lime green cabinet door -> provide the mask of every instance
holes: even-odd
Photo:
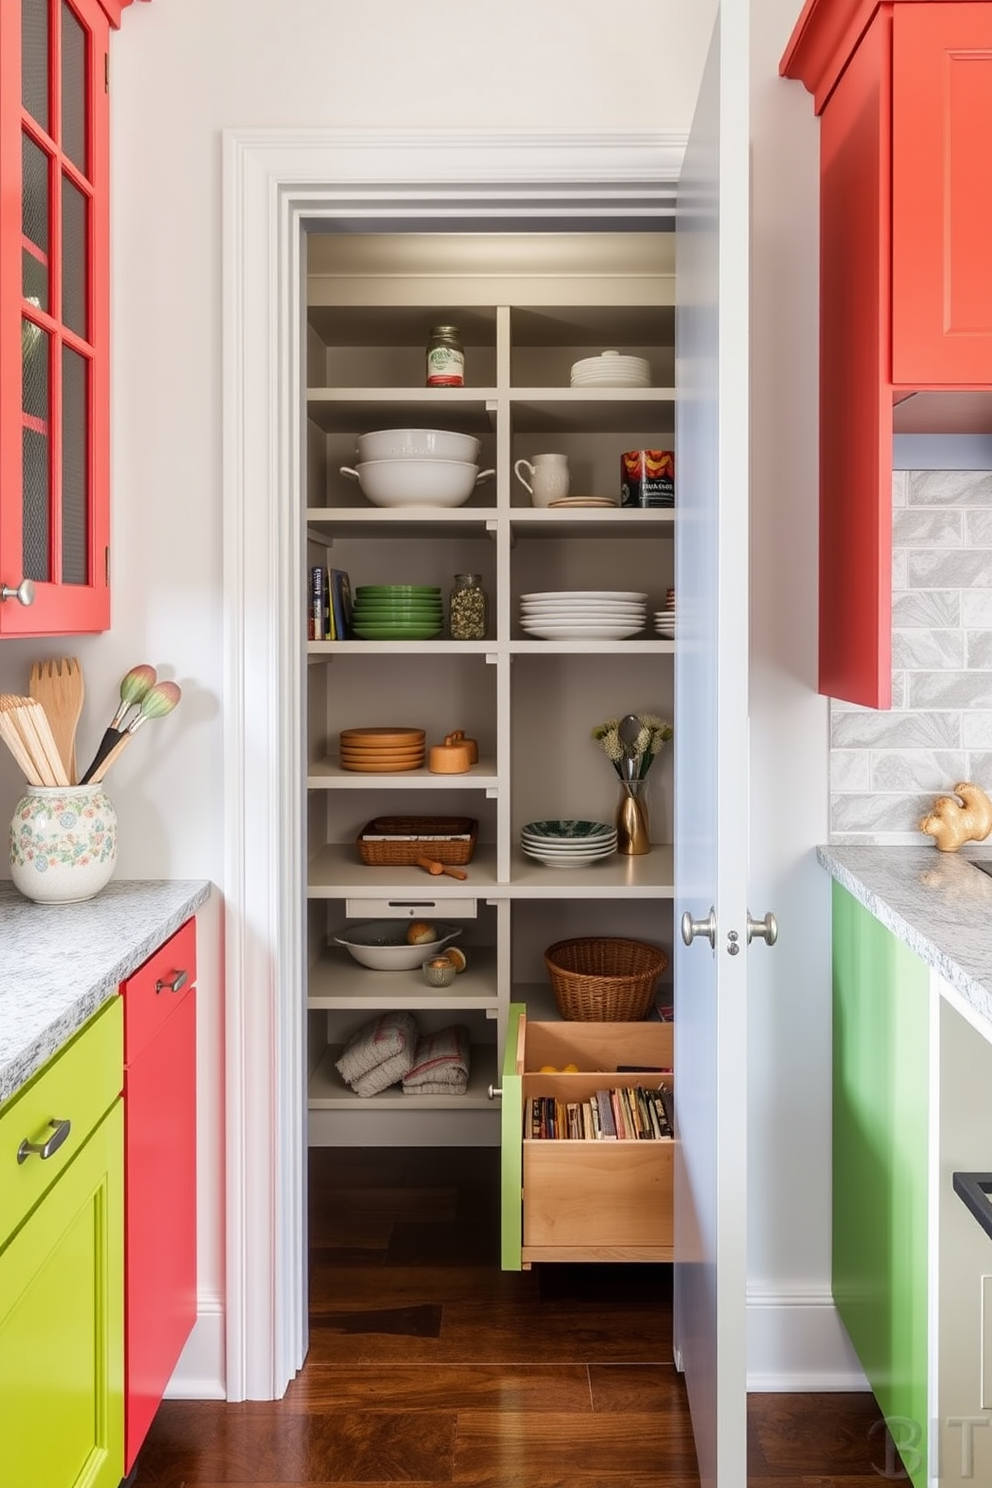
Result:
[[[880,1408],[903,1451],[905,1470],[916,1488],[925,1488],[927,1453],[928,1276],[929,974],[924,963],[835,881],[833,895],[833,1296]]]
[[[123,1473],[123,1113],[119,1099],[0,1254],[0,1488],[117,1488]]]

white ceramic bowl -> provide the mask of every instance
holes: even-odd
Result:
[[[341,474],[358,482],[363,493],[372,504],[381,507],[395,507],[411,505],[439,507],[456,507],[466,502],[477,485],[481,484],[495,473],[492,469],[480,472],[476,464],[463,461],[414,457],[372,460],[360,463],[357,467],[341,467]]]
[[[477,461],[482,446],[480,440],[470,435],[447,431],[403,428],[370,432],[356,438],[356,460],[360,462],[399,458],[425,459],[434,458],[472,463]]]
[[[439,938],[425,943],[409,944],[405,938],[410,922],[398,920],[382,920],[347,926],[333,935],[333,940],[344,947],[358,963],[371,969],[388,971],[415,969],[462,933],[462,928],[437,920],[431,920]]]

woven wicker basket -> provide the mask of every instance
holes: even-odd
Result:
[[[419,858],[425,856],[449,866],[462,865],[471,861],[476,845],[479,824],[477,820],[464,817],[395,816],[378,818],[368,822],[355,841],[362,862],[370,866],[414,866]],[[417,837],[432,837],[438,840],[408,840]],[[464,840],[443,840],[460,836]]]
[[[645,1018],[651,1007],[655,986],[669,961],[664,952],[651,944],[617,937],[589,937],[557,941],[545,951],[544,959],[559,1011],[564,1019],[574,1021],[637,1021]]]

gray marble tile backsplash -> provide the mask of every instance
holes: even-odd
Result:
[[[974,780],[992,795],[992,471],[897,471],[893,477],[893,709],[882,713],[833,700],[830,706],[830,825],[832,842],[923,846],[931,840],[918,831],[918,819],[929,810],[935,795],[950,792],[958,781]]]

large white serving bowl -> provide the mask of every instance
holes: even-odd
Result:
[[[443,459],[411,458],[395,458],[361,462],[356,468],[341,466],[341,474],[358,482],[363,493],[372,504],[381,507],[419,506],[456,507],[466,502],[475,488],[496,473],[493,469],[481,471],[475,463]]]
[[[410,944],[405,940],[409,922],[396,920],[385,920],[347,926],[333,935],[333,940],[344,947],[358,963],[371,969],[387,971],[415,969],[462,933],[462,927],[431,919],[439,938],[427,943]]]
[[[399,458],[429,459],[434,458],[472,463],[477,461],[482,447],[481,440],[471,435],[442,430],[402,428],[369,432],[356,438],[356,459],[360,462]]]

